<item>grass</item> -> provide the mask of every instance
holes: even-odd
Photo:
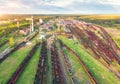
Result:
[[[47,61],[47,65],[48,67],[49,65],[49,70],[48,70],[47,71],[47,84],[50,84],[48,83],[52,84],[53,80],[52,82],[52,67],[51,54],[50,48],[48,48],[47,51],[48,57]],[[47,70],[48,68],[47,66]]]
[[[60,47],[60,43],[57,41],[55,42],[57,49],[58,53],[60,62],[61,64],[61,68],[63,68],[62,71],[64,73],[65,79],[67,84],[71,84],[71,82],[72,82],[70,78],[69,73],[67,73],[67,66],[66,68],[64,58],[62,52],[62,51]]]
[[[25,58],[33,46],[33,44],[25,47],[23,47],[12,54],[5,60],[0,64],[0,84],[6,84],[7,82],[15,71],[20,64]]]
[[[77,18],[78,19],[83,19],[81,20],[86,22],[95,24],[103,26],[103,27],[108,29],[111,28],[116,29],[120,29],[120,21],[119,23],[120,14],[113,15],[111,14],[108,15],[109,14],[104,15],[83,15]]]
[[[10,45],[9,45],[9,41],[4,46],[0,47],[0,53],[3,52],[6,48],[8,48]],[[16,43],[20,43],[22,39],[23,40],[24,37],[18,36],[15,38],[14,39]],[[8,39],[8,40],[10,40]]]
[[[70,61],[71,64],[74,71],[73,77],[74,76],[75,76],[79,79],[80,83],[81,84],[85,84],[89,83],[90,84],[91,83],[92,84],[88,76],[84,70],[81,65],[71,52],[68,51],[70,50],[64,49],[65,52],[67,56]]]
[[[4,51],[5,49],[9,47],[9,43],[6,43],[5,45],[0,48],[0,53]]]
[[[78,53],[80,57],[84,62],[90,71],[97,80],[99,84],[120,84],[120,80],[114,75],[116,74],[114,74],[107,69],[104,65],[101,64],[103,63],[101,63],[92,56],[86,52],[81,48],[81,44],[79,44],[75,45],[73,40],[69,40],[65,37],[61,36],[58,37],[67,45],[71,48],[77,53]]]
[[[80,17],[82,18],[86,19],[84,18],[95,19],[100,19],[107,20],[112,19],[116,19],[120,18],[120,15],[118,14],[119,15],[115,14],[117,15],[111,14],[105,14],[101,15],[84,15]]]
[[[113,38],[119,47],[120,47],[120,38]]]
[[[38,62],[39,60],[41,47],[39,45],[39,47],[35,53],[27,66],[22,74],[18,80],[16,84],[33,84],[34,82],[35,76],[37,69]]]
[[[119,29],[109,28],[110,29],[107,28],[105,29],[109,34],[119,47],[120,47],[120,30]]]
[[[20,44],[18,43],[22,42],[25,37],[19,36],[18,36],[14,38],[15,42],[15,43]],[[4,50],[10,46],[8,41],[5,45],[0,48],[0,53],[4,51]],[[37,39],[39,34],[35,37],[35,38],[30,41],[34,41],[34,39]],[[34,33],[30,34],[31,36],[35,34],[37,32],[32,32]]]
[[[115,61],[112,62],[112,63],[119,72],[120,70],[120,65]]]

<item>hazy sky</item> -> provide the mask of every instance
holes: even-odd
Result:
[[[14,14],[18,13],[18,14],[20,13],[25,14],[23,13],[28,14],[120,14],[120,0],[0,0],[0,14]]]

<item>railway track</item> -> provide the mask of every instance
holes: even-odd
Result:
[[[8,84],[15,84],[16,82],[19,78],[27,65],[32,57],[36,51],[40,44],[41,43],[37,43],[32,49],[25,59],[23,61],[19,66],[12,76],[7,83]]]
[[[22,47],[29,41],[33,39],[38,33],[36,33],[36,34],[31,37],[30,37],[25,41],[23,41],[20,43],[13,49],[8,53],[7,54],[3,56],[4,57],[0,59],[0,63],[2,63],[8,56],[9,58],[9,55],[13,53]]]
[[[102,57],[105,62],[106,62],[107,66],[109,66],[114,59],[118,60],[118,64],[119,63],[119,59],[120,59],[117,55],[118,54],[114,51],[113,47],[112,49],[110,45],[109,47],[109,45],[104,43],[104,39],[100,39],[96,34],[89,29],[85,29],[87,30],[79,28],[76,26],[75,27],[71,26],[70,28],[73,33],[80,41],[85,47],[89,47],[98,58]]]
[[[111,47],[113,52],[114,52],[115,58],[118,62],[119,65],[120,63],[120,57],[116,52],[120,50],[120,49],[112,38],[105,30],[104,28],[100,26],[95,26],[97,27],[102,31],[107,39],[108,42],[110,47]]]
[[[91,25],[91,28],[97,29],[95,31],[98,29],[99,29],[101,32],[98,33],[104,38],[104,41],[106,41],[107,43],[106,45],[104,45],[104,47],[108,47],[107,49],[111,54],[108,53],[109,55],[108,56],[113,55],[114,58],[113,59],[116,59],[118,61],[118,64],[120,64],[120,56],[117,53],[119,51],[119,48],[113,39],[112,39],[112,37],[106,32],[105,29],[102,27],[101,26],[97,26],[97,25]],[[106,52],[107,52],[106,49],[103,49]],[[88,30],[90,31],[89,29]],[[104,53],[107,54],[107,53]],[[100,39],[99,39],[100,40]],[[102,39],[103,40],[103,39]],[[102,42],[101,43],[102,43]],[[110,58],[111,58],[111,57]]]
[[[42,48],[40,54],[41,54],[40,57],[37,70],[35,77],[34,84],[46,84],[47,76],[47,70],[46,72],[47,68],[47,43],[48,42],[44,41],[42,43]]]
[[[65,44],[63,44],[65,48],[66,48],[73,53],[75,57],[79,60],[79,62],[82,66],[85,71],[88,75],[90,79],[93,84],[98,84],[97,80],[96,80],[89,70],[85,64],[81,59],[77,53],[75,52]]]
[[[111,46],[115,51],[119,49],[119,48],[115,42],[111,37],[105,30],[104,28],[100,26],[95,26],[97,27],[103,32],[107,39],[107,41],[109,41],[111,45]],[[113,45],[113,46],[112,47],[112,45]]]
[[[0,63],[1,63],[11,54],[19,49],[24,45],[27,43],[23,41],[24,42],[22,42],[19,44],[17,46],[4,56],[2,56],[4,57],[0,59]]]
[[[37,36],[38,32],[36,32],[32,37],[28,37],[24,40],[29,41],[30,41],[35,37]]]
[[[104,55],[105,53],[106,58],[110,61],[114,60],[114,56],[115,58],[114,54],[114,53],[115,52],[111,51],[110,47],[106,44],[105,45],[101,39],[98,38],[100,37],[97,37],[94,33],[90,31],[86,31],[88,35],[89,35],[91,40],[92,40],[94,44],[98,44],[96,45],[95,45],[99,51],[103,53]],[[95,40],[96,42],[97,43],[94,42]],[[109,52],[109,53],[108,54],[108,52]]]
[[[4,42],[5,43],[0,44],[0,48],[1,47],[8,43],[9,41],[9,39]],[[10,33],[13,33],[14,37],[15,35],[14,34],[16,33],[14,32],[16,31],[14,31]],[[6,29],[6,31],[7,31],[7,30]]]
[[[57,48],[55,44],[53,44],[51,48],[51,53],[52,67],[52,78],[53,84],[65,84],[64,76],[62,72],[62,69],[60,65],[60,61],[59,56],[57,50]]]
[[[77,78],[76,80],[76,76],[73,76],[73,72],[74,74],[73,69],[72,67],[69,59],[67,55],[65,54],[62,41],[59,39],[60,45],[61,45],[62,53],[64,58],[65,64],[67,68],[68,73],[71,79],[73,84],[79,84],[79,82]]]

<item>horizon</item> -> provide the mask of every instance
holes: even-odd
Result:
[[[90,15],[109,15],[107,16],[111,15],[109,16],[114,15],[118,15],[119,17],[120,14],[34,14],[36,13],[31,14],[21,13],[15,13],[17,14],[13,13],[14,14],[10,13],[12,14],[0,14],[0,16],[9,15],[80,15],[80,16],[84,15],[82,16],[87,15],[85,16]]]

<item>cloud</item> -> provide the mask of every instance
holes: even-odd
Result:
[[[120,1],[118,0],[68,0],[70,1],[66,0],[11,0],[13,1],[9,0],[0,0],[0,10],[1,10],[0,12],[1,14],[6,13],[29,13],[46,14],[104,14],[111,13],[109,14],[117,13],[115,14],[120,13],[120,9],[119,11],[120,5]]]
[[[93,13],[97,14],[101,13],[99,14],[109,13],[113,13],[113,9],[115,11],[117,11],[115,8],[108,4],[105,4],[99,3],[96,1],[93,2],[95,3],[88,1],[90,2],[82,2],[74,1],[72,4],[68,5],[69,9],[70,9],[76,13],[80,13],[85,14],[85,13],[90,14],[95,14]]]
[[[118,0],[99,0],[100,3],[104,4],[115,5],[119,5],[120,7],[120,1]]]

